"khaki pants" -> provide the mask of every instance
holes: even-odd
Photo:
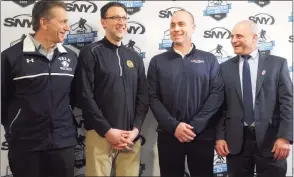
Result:
[[[115,164],[115,170],[116,176],[139,176],[140,158],[141,141],[139,140],[135,142],[131,152],[118,151],[112,148],[110,143],[104,138],[97,134],[96,130],[86,131],[85,149],[86,155],[86,165],[85,176],[110,176],[112,167],[112,163],[116,163]],[[116,160],[113,162],[113,159],[116,155]]]

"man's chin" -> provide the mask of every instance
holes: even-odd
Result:
[[[181,41],[174,41],[174,44],[178,46],[182,46],[183,44],[183,42]]]

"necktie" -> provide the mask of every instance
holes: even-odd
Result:
[[[242,58],[244,58],[243,69],[243,80],[242,78],[243,86],[243,107],[244,119],[246,123],[250,126],[254,121],[253,102],[252,87],[251,83],[250,68],[248,61],[248,59],[252,56],[248,55],[243,55]]]

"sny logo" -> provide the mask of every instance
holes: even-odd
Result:
[[[223,51],[223,46],[219,44],[216,45],[218,46],[214,49],[210,51],[211,53],[215,55],[219,63],[219,64],[224,62],[229,59],[233,57],[231,56],[229,56],[227,52],[224,50]]]
[[[143,2],[144,4],[145,0],[137,1],[130,1],[118,0],[116,1],[125,5],[127,9],[127,14],[132,15],[140,11],[141,9],[142,6],[143,8]]]
[[[291,43],[293,43],[293,35],[290,35],[289,38],[288,42],[289,41]]]
[[[209,16],[218,21],[224,19],[227,15],[229,13],[229,9],[231,9],[231,4],[226,1],[218,0],[214,1],[208,1],[208,5],[204,11],[204,16]]]
[[[64,44],[72,45],[73,46],[79,49],[80,49],[84,46],[93,42],[97,36],[97,31],[93,31],[92,27],[86,24],[86,19],[80,18],[79,22],[77,22],[70,26],[70,30],[69,33],[64,41]]]
[[[8,142],[7,141],[3,141],[1,145],[1,150],[5,151],[8,150],[9,150]]]
[[[66,11],[75,12],[79,11],[77,12],[93,13],[97,12],[98,7],[97,6],[95,3],[89,1],[83,0],[85,1],[81,0],[76,0],[70,3],[65,3],[66,5]],[[81,3],[84,2],[86,3]]]
[[[266,54],[270,54],[270,52],[273,48],[274,45],[275,47],[275,41],[272,41],[268,35],[266,35],[266,31],[262,29],[259,34],[257,45],[257,46],[261,52],[262,52]]]
[[[145,54],[145,52],[142,52],[140,48],[135,45],[135,41],[134,41],[130,39],[128,43],[128,44],[125,45],[126,47],[131,49],[135,51],[139,54],[140,54],[143,59],[146,57]]]
[[[203,37],[205,38],[209,38],[224,39],[230,39],[231,37],[231,32],[227,29],[223,27],[215,27],[210,30],[208,30],[204,31],[204,33]]]
[[[130,34],[144,34],[145,32],[145,28],[141,23],[134,21],[129,21],[128,23],[128,27],[127,32]]]
[[[35,3],[35,0],[24,1],[22,0],[12,0],[12,2],[13,2],[20,6],[24,8]]]
[[[160,10],[159,13],[159,17],[162,18],[170,18],[176,11],[180,10],[184,10],[183,8],[179,7],[170,7],[164,10]]]
[[[9,27],[16,27],[27,28],[31,28],[32,25],[31,16],[30,14],[19,14],[21,15],[17,15],[11,18],[9,17],[5,19],[4,20],[4,26]]]
[[[159,43],[159,50],[163,50],[164,49],[169,50],[171,47],[173,42],[172,41],[170,38],[170,31],[169,29],[165,31],[164,30],[164,35],[161,43]]]
[[[259,24],[272,25],[276,22],[275,21],[274,17],[266,13],[260,13],[258,14],[254,15],[256,16],[251,16],[250,15],[249,20],[253,21],[253,22],[258,24],[259,22]]]
[[[247,2],[252,3],[253,2],[261,7],[263,7],[269,4],[270,4],[270,0],[250,0]]]

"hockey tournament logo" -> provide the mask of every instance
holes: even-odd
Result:
[[[30,0],[26,1],[20,0],[12,0],[12,2],[13,2],[20,6],[24,8],[31,5],[35,3],[36,0]]]
[[[262,28],[259,34],[257,45],[257,46],[261,52],[263,52],[265,54],[270,54],[270,52],[273,48],[274,45],[275,47],[275,41],[271,40],[269,36],[267,34],[266,36],[266,31],[263,29]]]
[[[219,63],[220,64],[226,61],[231,58],[233,57],[231,56],[229,56],[227,52],[224,50],[222,45],[218,44],[217,44],[216,48],[210,51],[211,53],[215,55]]]
[[[226,159],[221,156],[219,156],[219,155],[215,153],[214,157],[213,168],[213,173],[216,174],[218,175],[216,176],[226,176],[227,172],[227,170]]]
[[[146,56],[146,52],[143,52],[136,44],[135,46],[136,42],[134,40],[130,39],[126,45],[125,44],[126,47],[131,49],[135,51],[144,59]]]
[[[67,35],[67,37],[64,41],[64,44],[67,45],[71,45],[77,48],[78,49],[80,49],[86,45],[92,43],[95,39],[96,36],[97,38],[97,31],[93,31],[92,27],[86,24],[87,22],[87,20],[83,18],[80,18],[80,20],[72,25],[70,26],[70,30]]]
[[[250,3],[254,3],[261,7],[263,7],[269,4],[270,4],[270,0],[251,0],[247,1]]]
[[[226,1],[218,0],[214,1],[208,1],[208,5],[204,11],[204,16],[209,16],[218,21],[219,21],[225,18],[229,12],[229,11],[231,8],[231,4]]]
[[[173,42],[170,38],[170,31],[169,29],[165,31],[164,30],[164,35],[162,40],[160,44],[159,42],[159,50],[165,50],[163,49],[169,50],[171,47]]]
[[[119,1],[115,1],[121,3],[125,5],[127,9],[127,13],[128,15],[132,15],[140,11],[143,6],[143,4],[145,1],[146,0],[136,1],[131,1],[117,0]]]

